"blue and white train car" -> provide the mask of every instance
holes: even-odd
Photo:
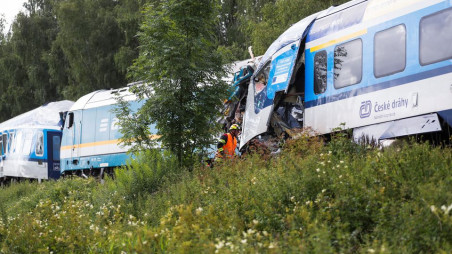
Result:
[[[0,146],[1,154],[0,177],[2,180],[27,178],[32,179],[57,179],[60,175],[60,157],[61,131],[64,113],[69,110],[73,103],[72,101],[60,101],[46,104],[38,108],[20,115],[0,124]]]
[[[254,75],[248,91],[247,107],[245,112],[241,142],[241,148],[255,137],[270,132],[277,124],[274,119],[286,119],[286,127],[309,127],[319,134],[328,134],[341,125],[354,130],[356,140],[364,135],[379,140],[383,140],[401,136],[450,130],[452,120],[452,0],[355,0],[312,15],[295,24],[279,37],[266,52]]]
[[[131,148],[120,144],[120,139],[122,136],[116,115],[113,111],[117,105],[117,98],[118,96],[129,103],[132,111],[136,110],[144,104],[144,100],[137,100],[136,96],[129,91],[129,87],[111,90],[99,90],[86,95],[77,100],[68,112],[63,131],[63,138],[61,148],[61,175],[75,174],[85,176],[88,170],[90,174],[102,174],[105,172],[109,173],[113,168],[124,165],[130,156],[127,152]],[[151,133],[156,133],[155,129],[151,128]]]

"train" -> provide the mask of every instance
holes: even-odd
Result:
[[[244,152],[252,143],[263,143],[269,139],[294,137],[300,131],[308,129],[315,135],[329,135],[340,129],[351,129],[356,142],[364,138],[381,142],[412,135],[444,134],[450,139],[452,120],[452,13],[452,0],[353,0],[311,15],[294,24],[271,45],[263,56],[242,62],[243,66],[237,69],[231,89],[231,96],[226,100],[223,123],[226,128],[235,122],[242,125],[239,149]],[[117,117],[113,112],[119,96],[128,102],[132,110],[138,109],[145,102],[136,98],[128,86],[120,89],[95,91],[82,97],[75,102],[65,101],[51,103],[0,124],[0,147],[1,151],[0,180],[21,178],[46,179],[55,179],[62,175],[76,175],[84,177],[113,172],[114,168],[123,165],[131,155],[127,153],[130,147],[120,145],[121,133]],[[151,133],[158,133],[154,126],[149,126]]]
[[[40,107],[15,117],[0,124],[0,148],[1,152],[0,165],[0,183],[8,182],[12,180],[29,179],[37,179],[38,181],[50,179],[58,179],[60,176],[60,147],[62,135],[62,128],[64,120],[64,112],[68,111],[74,102],[66,100],[46,104]]]
[[[68,111],[65,123],[62,132],[61,153],[60,151],[61,163],[61,175],[75,175],[85,177],[91,175],[103,177],[104,173],[112,175],[114,167],[123,166],[132,155],[128,153],[130,146],[122,145],[120,140],[122,136],[118,119],[114,111],[117,106],[118,98],[128,103],[128,106],[133,113],[145,103],[145,99],[138,99],[134,93],[130,92],[130,88],[141,83],[131,83],[126,87],[110,90],[101,90],[90,93],[78,99]],[[155,135],[157,131],[153,123],[149,128],[151,135]]]
[[[354,0],[308,16],[290,27],[269,47],[243,89],[246,93],[241,105],[235,108],[237,117],[231,121],[243,124],[239,149],[244,150],[253,142],[263,142],[276,136],[282,138],[296,134],[299,129],[308,129],[316,135],[329,135],[340,129],[352,130],[355,141],[365,139],[379,142],[390,141],[397,137],[443,133],[450,137],[452,122],[452,29],[452,2],[448,0]]]
[[[145,100],[139,100],[129,89],[138,83],[131,83],[125,87],[117,89],[95,91],[83,96],[76,101],[62,101],[49,103],[13,118],[0,124],[0,148],[2,157],[0,163],[0,183],[5,183],[27,179],[47,180],[74,175],[82,177],[94,176],[102,177],[106,174],[112,175],[114,168],[125,165],[128,159],[133,158],[132,154],[128,153],[130,146],[122,145],[120,139],[122,135],[120,131],[121,127],[114,111],[118,104],[119,97],[126,102],[132,112],[144,105]],[[151,133],[156,134],[155,124],[148,127]]]

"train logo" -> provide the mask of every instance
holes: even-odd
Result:
[[[360,110],[359,115],[360,113],[360,118],[366,118],[370,116],[371,114],[372,109],[372,105],[371,101],[367,100],[369,101],[363,101],[361,104]]]

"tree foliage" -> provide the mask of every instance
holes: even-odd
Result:
[[[214,29],[217,21],[217,6],[214,0],[164,0],[157,4],[151,4],[145,8],[144,18],[139,35],[140,43],[140,53],[131,70],[134,79],[146,81],[146,85],[136,87],[136,93],[143,97],[148,97],[145,103],[134,116],[144,115],[156,123],[162,145],[176,154],[181,164],[189,163],[195,152],[205,147],[210,143],[215,130],[216,118],[226,87],[222,78],[224,73],[222,58],[218,52]]]
[[[145,3],[150,1],[122,0],[115,1],[107,0],[98,1],[78,0],[29,0],[24,4],[25,10],[17,15],[9,32],[0,36],[0,122],[51,101],[66,99],[75,100],[84,95],[95,90],[122,87],[126,82],[127,69],[138,55],[138,41],[136,37],[139,27],[141,16],[140,10]],[[2,21],[0,27],[3,31],[4,22]]]

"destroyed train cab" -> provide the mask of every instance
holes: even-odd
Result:
[[[341,126],[353,130],[355,141],[365,136],[380,141],[402,136],[440,132],[449,132],[452,122],[452,2],[448,0],[354,0],[339,6],[333,7],[305,18],[291,27],[278,38],[269,48],[258,65],[249,83],[241,137],[240,150],[253,140],[264,139],[268,136],[289,135],[296,129],[308,128],[320,135],[331,133]]]
[[[112,90],[99,90],[86,95],[78,99],[70,109],[67,115],[63,131],[63,137],[61,147],[61,175],[76,175],[85,177],[88,175],[102,175],[105,173],[111,174],[114,168],[125,165],[131,155],[127,153],[131,146],[123,146],[120,140],[122,136],[116,115],[113,110],[117,107],[118,97],[127,102],[132,112],[134,112],[144,104],[145,100],[140,100],[129,90],[134,83],[128,86],[123,88]],[[150,129],[151,133],[156,133],[155,127],[151,125]]]
[[[64,120],[65,114],[74,103],[71,101],[60,101],[46,104],[40,107],[15,117],[0,124],[0,149],[1,153],[0,170],[0,179],[1,183],[8,182],[11,180],[32,179],[42,180],[49,179],[57,179],[60,175],[60,147],[62,134],[61,130]]]

